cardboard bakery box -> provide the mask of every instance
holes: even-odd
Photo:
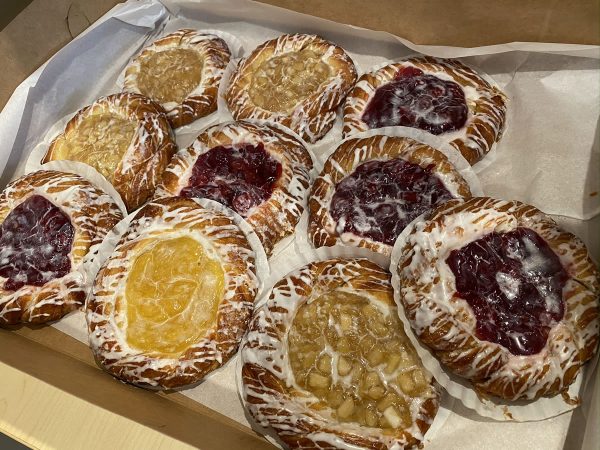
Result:
[[[50,326],[25,326],[0,331],[0,373],[5,381],[0,389],[0,431],[30,446],[42,448],[181,448],[189,446],[205,449],[259,449],[275,448],[246,425],[235,394],[220,399],[219,377],[226,378],[235,371],[235,366],[210,378],[212,392],[202,392],[202,401],[183,392],[157,393],[130,386],[107,375],[95,365],[91,352],[76,332],[69,334],[70,321],[60,329]],[[340,2],[269,0],[265,2],[305,14],[300,15],[257,3],[234,0],[198,2],[163,2],[174,16],[192,11],[216,29],[236,30],[236,20],[280,31],[327,32],[330,40],[354,38],[351,49],[367,63],[375,40],[382,56],[391,57],[398,45],[433,55],[476,57],[485,62],[485,55],[505,54],[512,47],[511,57],[531,50],[534,59],[553,52],[564,56],[553,59],[549,69],[568,79],[571,64],[576,60],[584,85],[597,100],[600,50],[599,9],[597,2],[566,3],[499,1],[482,7],[480,2],[407,1],[375,0],[367,3],[356,0]],[[59,52],[50,64],[37,71],[11,99],[4,112],[8,120],[0,126],[4,139],[30,143],[45,136],[33,128],[47,107],[40,99],[56,86],[46,85],[41,72],[69,67],[75,75],[70,86],[68,71],[55,78],[73,88],[52,101],[62,104],[57,119],[86,103],[96,92],[87,95],[78,91],[85,85],[76,79],[84,74],[64,56],[76,54],[83,65],[94,56],[87,53],[101,50],[97,40],[105,39],[113,45],[102,26],[110,17],[118,16],[118,30],[139,47],[140,37],[162,23],[157,1],[148,0],[119,5],[113,0],[34,0],[0,32],[0,55],[5,64],[0,90],[0,104],[5,105],[17,86],[42,64],[71,41],[70,52]],[[493,441],[501,448],[599,448],[598,423],[600,401],[598,383],[586,388],[582,407],[557,418],[521,424],[494,422],[477,416],[460,405],[454,406],[454,416],[446,419],[444,435],[427,444],[425,448],[478,448],[479,442],[487,449]],[[584,141],[592,150],[585,154],[590,170],[580,169],[590,183],[574,185],[573,189],[594,192],[597,176],[598,134],[588,133],[598,122],[598,111],[592,107]],[[582,210],[569,214],[584,217],[574,223],[564,221],[582,236],[597,259],[600,246],[597,215],[595,219],[588,201]],[[20,168],[21,156],[0,154],[4,169],[1,180],[3,188]],[[129,54],[115,56],[120,65],[133,55],[138,47],[127,47]],[[116,80],[102,80],[101,93]],[[545,75],[534,80],[547,86],[550,81]],[[537,77],[538,65],[526,69]],[[253,48],[252,42],[244,44],[246,52]],[[559,164],[558,160],[549,160],[548,167]],[[375,34],[357,27],[385,32]],[[527,126],[509,122],[509,127]],[[353,25],[339,29],[339,23]],[[33,122],[23,127],[22,120]],[[485,46],[486,51],[471,50]],[[93,36],[96,41],[86,47]]]

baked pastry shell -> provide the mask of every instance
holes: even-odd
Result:
[[[345,139],[326,160],[323,168],[313,184],[308,201],[309,216],[308,221],[308,234],[310,243],[316,248],[341,244],[363,248],[390,257],[393,246],[364,237],[348,233],[339,234],[336,230],[336,222],[330,214],[330,204],[337,185],[345,178],[353,173],[357,166],[371,160],[385,160],[401,158],[421,166],[432,166],[432,172],[441,179],[445,187],[457,198],[468,198],[481,192],[478,179],[469,166],[452,148],[448,149],[434,142],[439,149],[422,141],[436,141],[423,133],[406,128],[398,129],[389,127],[361,133],[354,137]]]
[[[583,243],[573,235],[558,228],[553,220],[533,207],[516,201],[497,200],[486,197],[475,197],[462,203],[453,200],[440,207],[423,221],[415,222],[401,234],[393,251],[391,267],[396,300],[422,347],[415,345],[429,370],[444,376],[435,376],[448,391],[480,414],[500,420],[541,420],[574,408],[578,403],[578,382],[569,388],[580,372],[584,363],[593,357],[598,345],[598,298],[600,291],[598,271],[591,260]],[[443,267],[445,258],[452,249],[461,247],[493,231],[501,232],[510,231],[518,226],[530,228],[540,235],[558,256],[563,266],[571,277],[563,291],[565,314],[562,320],[550,330],[546,346],[538,355],[516,356],[500,345],[478,339],[474,334],[475,318],[468,304],[463,299],[454,299],[452,309],[443,301],[435,301],[435,293],[445,292],[444,298],[450,298],[455,290],[453,277],[449,269],[439,276],[438,267]],[[453,374],[470,381],[476,392],[455,381]],[[419,245],[414,236],[424,232],[429,236],[426,241],[419,239]],[[446,246],[437,243],[442,236]]]
[[[306,207],[305,203],[311,179],[310,172],[313,166],[311,155],[297,138],[275,125],[252,121],[242,121],[216,125],[199,135],[191,146],[178,152],[174,157],[164,173],[162,184],[157,188],[156,196],[177,195],[187,186],[194,165],[198,157],[216,146],[226,146],[244,143],[257,144],[262,143],[267,153],[282,164],[282,172],[269,199],[249,210],[245,219],[253,228],[261,241],[268,256],[272,254],[276,244],[284,238],[293,234],[295,228]]]
[[[438,135],[439,138],[445,139],[460,152],[470,164],[474,164],[483,158],[501,138],[505,127],[507,108],[507,97],[489,78],[479,74],[473,69],[457,60],[436,58],[427,56],[418,56],[377,67],[360,77],[346,99],[344,107],[344,120],[343,133],[344,137],[370,129],[362,119],[363,113],[378,88],[392,81],[400,69],[406,67],[415,67],[427,74],[433,75],[442,79],[456,82],[464,89],[468,111],[467,123],[459,130]]]
[[[83,305],[93,281],[85,271],[84,263],[91,257],[106,235],[118,222],[122,217],[121,211],[113,199],[102,190],[78,175],[52,170],[42,170],[25,175],[10,183],[0,196],[0,223],[4,221],[12,210],[33,195],[40,195],[56,206],[69,218],[74,230],[73,241],[69,255],[71,264],[70,272],[62,277],[53,279],[41,286],[26,285],[15,291],[6,291],[0,288],[0,325],[16,324],[21,322],[42,323],[58,320],[65,315]],[[6,279],[0,276],[0,283],[3,287]]]
[[[255,243],[238,225],[233,214],[226,213],[224,208],[214,208],[200,205],[198,201],[177,197],[169,197],[152,201],[119,225],[124,231],[123,235],[110,238],[118,241],[111,255],[102,265],[97,275],[91,297],[86,306],[86,317],[91,348],[97,363],[108,372],[125,381],[145,388],[162,389],[173,389],[197,383],[214,370],[226,363],[236,352],[240,341],[247,328],[260,285],[257,275],[257,262],[262,268],[265,264],[256,250]],[[123,320],[123,311],[116,308],[117,301],[125,303],[124,292],[128,274],[136,255],[136,251],[150,239],[173,236],[187,236],[198,233],[209,242],[220,261],[225,277],[225,287],[223,297],[219,303],[215,322],[201,339],[191,345],[177,357],[146,354],[130,347],[126,339],[126,326],[124,330],[116,323]]]
[[[180,105],[175,102],[161,103],[173,128],[184,126],[217,110],[217,95],[222,76],[231,58],[231,53],[227,44],[221,37],[212,34],[188,28],[178,30],[159,39],[143,49],[139,55],[127,66],[125,73],[123,91],[142,94],[138,85],[138,78],[141,68],[141,60],[149,57],[154,53],[179,48],[196,51],[203,61],[200,82],[187,96]]]
[[[135,136],[114,171],[112,183],[130,212],[142,205],[151,197],[162,177],[163,172],[177,148],[172,130],[162,107],[146,97],[132,93],[119,93],[100,98],[90,105],[78,111],[67,123],[63,132],[52,141],[46,153],[42,159],[42,164],[54,160],[59,160],[67,139],[71,133],[75,133],[82,121],[89,117],[97,114],[108,113],[135,123]]]
[[[276,122],[294,131],[309,143],[314,143],[323,137],[332,127],[336,118],[337,110],[356,81],[357,73],[353,62],[346,52],[340,47],[315,35],[297,34],[286,34],[262,44],[252,51],[250,55],[240,61],[230,80],[224,97],[235,120],[258,119]],[[265,60],[291,52],[297,52],[308,48],[320,56],[331,69],[334,74],[325,85],[296,105],[292,111],[287,113],[270,111],[255,105],[249,95],[249,89],[253,81],[254,72]]]
[[[259,425],[266,430],[274,429],[281,440],[291,448],[315,448],[326,443],[332,446],[319,448],[390,448],[410,448],[418,444],[431,424],[439,406],[439,397],[429,398],[422,405],[416,420],[409,429],[396,429],[395,433],[382,435],[381,429],[365,427],[350,423],[342,423],[325,419],[299,400],[310,394],[303,392],[301,388],[288,387],[286,383],[293,375],[289,363],[286,336],[298,308],[309,299],[344,286],[385,303],[391,303],[389,273],[376,264],[364,258],[333,258],[313,262],[287,275],[276,283],[270,292],[261,299],[255,310],[248,334],[243,343],[240,363],[242,375],[241,393],[243,402]],[[432,380],[434,391],[439,394],[437,384]],[[327,251],[316,251],[322,255],[332,253]]]

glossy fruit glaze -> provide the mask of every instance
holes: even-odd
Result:
[[[43,196],[32,195],[10,212],[0,227],[0,276],[6,278],[3,289],[15,291],[25,285],[40,286],[54,279],[62,277],[69,273],[71,269],[71,264],[69,255],[72,247],[74,235],[74,229],[67,215]]]
[[[515,355],[531,355],[539,353],[544,347],[551,327],[563,318],[565,308],[562,292],[569,277],[558,257],[544,240],[531,229],[520,227],[506,233],[491,233],[459,249],[452,251],[446,260],[456,279],[456,295],[468,302],[477,318],[476,335],[481,339],[502,345]]]

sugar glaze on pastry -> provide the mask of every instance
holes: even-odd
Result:
[[[341,144],[327,160],[321,173],[313,185],[309,199],[310,216],[308,230],[310,239],[316,247],[344,244],[367,248],[390,256],[395,240],[405,226],[421,214],[452,198],[469,198],[471,194],[469,185],[444,154],[433,148],[407,137],[395,137],[377,135],[371,137],[350,139]]]
[[[218,211],[201,206],[193,200],[173,197],[150,202],[136,214],[114,250],[97,275],[92,297],[88,303],[86,313],[91,348],[97,361],[105,370],[125,381],[144,387],[168,389],[193,384],[230,359],[236,351],[240,341],[247,328],[258,286],[255,264],[255,254],[246,237],[232,217]]]
[[[256,232],[264,246],[266,253],[270,255],[276,243],[285,237],[291,235],[305,208],[305,200],[310,180],[309,173],[312,167],[312,158],[301,142],[290,134],[273,125],[248,121],[241,121],[216,125],[203,132],[191,146],[178,152],[166,170],[162,183],[157,189],[156,196],[178,195],[190,198],[209,198],[224,204],[243,216]]]
[[[598,300],[600,289],[597,270],[591,261],[584,245],[578,238],[559,229],[551,219],[533,207],[520,203],[482,197],[469,199],[463,203],[451,201],[435,210],[426,220],[414,225],[402,247],[397,267],[392,267],[399,275],[401,301],[415,334],[451,371],[472,381],[475,388],[484,395],[495,395],[509,400],[528,399],[555,395],[567,389],[579,372],[583,364],[594,355],[598,342]]]
[[[78,175],[55,171],[38,171],[26,175],[10,183],[0,196],[0,325],[13,324],[21,322],[41,323],[56,320],[82,305],[94,280],[89,280],[83,269],[84,259],[90,257],[107,233],[122,217],[122,213],[112,198],[103,191]]]
[[[131,93],[122,93],[103,97],[76,113],[66,125],[64,131],[52,141],[42,161],[44,163],[54,160],[74,160],[90,165],[106,178],[115,188],[130,212],[145,203],[153,193],[171,157],[177,149],[172,131],[162,108],[146,97]]]
[[[363,259],[330,259],[309,264],[289,274],[275,285],[267,299],[255,310],[247,338],[241,350],[244,400],[251,414],[263,427],[271,427],[290,448],[391,449],[411,448],[422,440],[437,411],[439,392],[429,373],[425,371],[403,330],[394,306],[389,273],[370,261]]]
[[[217,93],[223,73],[230,59],[230,51],[224,40],[215,35],[191,29],[180,29],[157,40],[143,50],[125,69],[124,91],[142,94],[162,105],[172,126],[176,128],[190,123],[217,110]]]
[[[308,142],[313,143],[323,137],[334,124],[337,109],[356,80],[356,70],[352,61],[343,49],[317,36],[301,34],[288,34],[262,44],[240,62],[230,81],[226,94],[226,100],[235,120],[252,118],[273,121],[290,128]]]
[[[458,149],[472,165],[481,160],[501,137],[505,125],[506,111],[506,97],[497,87],[493,86],[469,67],[456,60],[424,56],[411,58],[390,64],[371,72],[363,74],[347,97],[344,108],[344,137],[369,129],[397,125],[419,128],[439,136]]]

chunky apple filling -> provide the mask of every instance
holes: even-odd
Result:
[[[173,355],[179,354],[204,337],[209,329],[216,323],[217,310],[224,293],[224,274],[220,263],[209,257],[201,244],[191,237],[184,236],[168,239],[156,239],[149,242],[135,258],[126,282],[125,294],[126,304],[126,339],[130,346],[143,352],[154,354]]]
[[[136,124],[117,115],[109,113],[92,114],[83,119],[72,132],[64,135],[61,145],[57,145],[53,159],[64,160],[72,160],[85,163],[93,167],[112,183],[114,179],[114,173],[119,163],[135,137],[136,129]]]
[[[320,400],[310,406],[318,410],[329,410],[334,418],[341,422],[355,422],[364,426],[393,429],[409,427],[413,422],[412,402],[415,397],[428,398],[435,395],[431,386],[429,376],[424,370],[414,350],[404,332],[395,308],[349,292],[337,290],[325,294],[299,307],[288,336],[289,356],[296,383]]]
[[[250,88],[249,94],[254,104],[269,111],[278,112],[291,112],[296,105],[315,93],[322,84],[330,78],[331,71],[328,65],[324,63],[318,54],[308,48],[299,51],[288,53],[265,60],[256,70]]]
[[[200,83],[203,65],[203,60],[198,52],[183,48],[174,48],[158,52],[154,52],[149,56],[141,59],[137,83],[141,93],[160,103],[176,102],[180,105]]]

